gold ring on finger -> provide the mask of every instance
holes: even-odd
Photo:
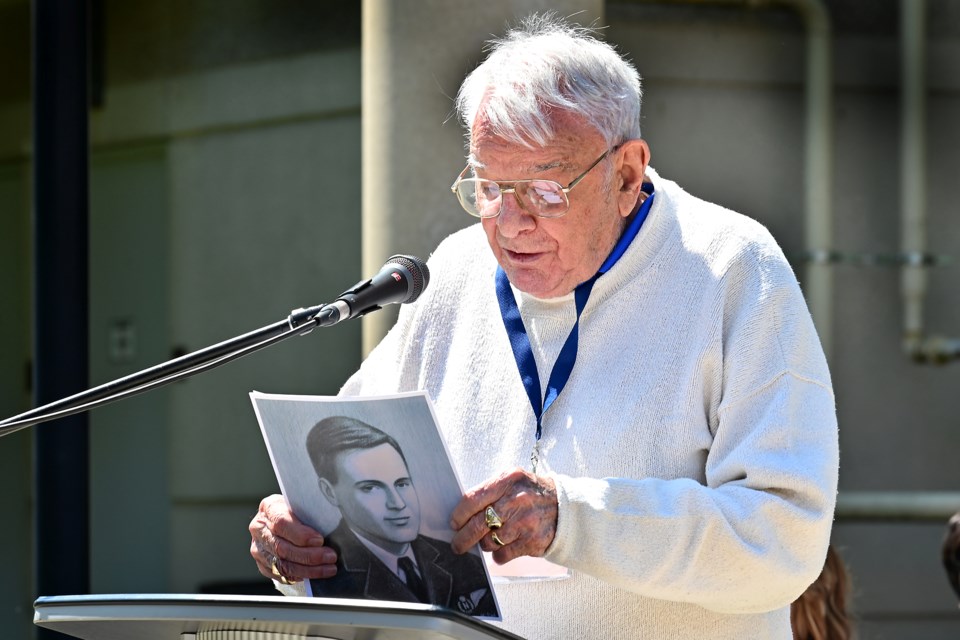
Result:
[[[293,583],[280,571],[278,566],[279,560],[276,556],[273,556],[271,563],[271,573],[276,577],[278,581],[285,585],[289,585]]]
[[[494,542],[500,547],[505,546],[505,544],[499,537],[495,531],[491,531],[491,537]]]
[[[499,516],[491,505],[486,508],[484,514],[486,524],[489,529],[493,530],[501,528],[503,525],[503,521]]]

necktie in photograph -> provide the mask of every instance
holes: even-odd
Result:
[[[413,561],[408,557],[405,556],[398,559],[398,566],[404,576],[404,580],[409,588],[420,601],[424,603],[430,603],[427,592],[426,586],[414,567]]]

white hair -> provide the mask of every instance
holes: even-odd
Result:
[[[464,80],[456,100],[456,107],[466,131],[468,147],[474,121],[481,109],[497,135],[527,147],[546,146],[555,136],[551,115],[558,109],[578,115],[596,128],[610,146],[640,137],[641,79],[633,65],[618,54],[614,47],[596,38],[593,29],[573,26],[552,12],[530,15],[503,37],[488,41],[488,57]]]

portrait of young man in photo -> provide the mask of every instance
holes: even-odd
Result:
[[[311,594],[315,596],[359,598],[436,604],[474,616],[497,616],[497,611],[481,559],[472,553],[456,555],[448,543],[420,533],[421,511],[418,493],[401,447],[393,437],[372,426],[354,418],[335,416],[320,420],[308,433],[306,444],[322,495],[341,512],[340,524],[326,536],[328,545],[337,551],[337,572],[333,578],[310,581]]]

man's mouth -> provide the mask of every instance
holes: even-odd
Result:
[[[504,248],[503,251],[509,260],[515,263],[521,264],[534,262],[544,254],[541,252],[522,252],[512,251]]]
[[[385,521],[389,524],[396,527],[403,527],[407,525],[410,520],[410,516],[403,516],[405,517],[389,518],[385,518]]]

